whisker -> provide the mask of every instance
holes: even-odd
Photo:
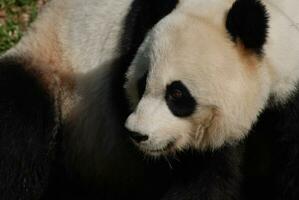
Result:
[[[168,156],[163,155],[164,158],[167,162],[171,170],[173,170],[173,165],[172,167],[171,163],[167,157]]]

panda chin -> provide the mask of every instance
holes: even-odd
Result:
[[[139,149],[146,154],[146,155],[155,157],[166,156],[172,154],[174,154],[176,150],[176,141],[174,140],[167,143],[167,144],[161,147],[157,148],[152,148],[146,145],[138,145]]]

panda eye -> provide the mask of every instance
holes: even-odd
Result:
[[[183,96],[183,92],[179,89],[174,89],[172,92],[171,90],[170,97],[172,100],[176,100],[182,98]]]
[[[191,95],[190,94],[186,87],[179,81],[174,81],[174,82],[167,86],[166,91],[166,100],[171,101],[176,101],[178,102],[184,98],[185,98]]]
[[[185,117],[189,116],[195,111],[196,107],[196,102],[185,85],[180,81],[175,81],[168,85],[166,89],[165,99],[168,106],[172,113],[176,116],[181,117]]]

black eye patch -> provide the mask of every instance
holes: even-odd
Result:
[[[138,80],[137,85],[138,93],[140,99],[143,95],[145,91],[146,86],[146,82],[148,74],[148,72],[147,72],[141,77],[142,78]]]
[[[174,81],[169,85],[167,86],[165,96],[166,103],[173,114],[178,117],[187,117],[193,114],[196,109],[196,104],[197,104],[195,100],[185,85],[180,81]]]

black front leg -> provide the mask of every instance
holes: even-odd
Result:
[[[236,200],[240,199],[240,188],[241,178],[240,167],[242,156],[242,145],[233,147],[225,147],[222,149],[212,152],[207,152],[200,155],[193,155],[185,159],[181,160],[181,167],[178,172],[174,173],[173,182],[169,190],[161,200]]]
[[[296,127],[296,130],[290,131],[289,134],[285,134],[283,137],[279,138],[275,146],[275,151],[274,149],[276,161],[273,164],[274,171],[275,189],[277,194],[275,195],[277,200],[299,200],[299,135],[298,128]],[[299,126],[297,124],[294,126]]]
[[[259,117],[258,121],[254,127],[247,140],[246,149],[246,154],[244,157],[244,187],[245,196],[247,200],[256,199],[291,200],[299,200],[299,114],[299,91],[293,94],[291,99],[283,104],[278,104],[270,101],[269,106]]]
[[[25,199],[39,199],[42,195],[48,184],[51,163],[53,158],[53,149],[54,139],[53,137],[58,130],[57,122],[55,120],[54,98],[50,96],[48,92],[40,79],[39,75],[27,70],[19,58],[8,58],[0,60],[0,199],[4,200]]]

